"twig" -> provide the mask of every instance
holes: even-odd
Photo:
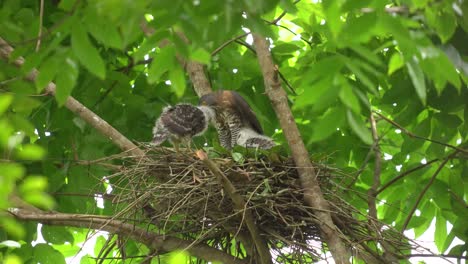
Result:
[[[76,10],[81,0],[76,0],[72,7],[70,11],[66,12],[65,11],[66,16],[64,16],[47,30],[45,33],[41,33],[41,35],[38,39],[37,37],[20,41],[16,42],[14,42],[11,44],[17,46],[39,41],[50,35],[54,30],[58,28],[70,17],[71,17]],[[0,43],[0,48],[3,44],[4,43]]]
[[[211,52],[211,56],[213,56],[220,52],[220,51],[233,42],[235,42],[240,39],[250,34],[251,34],[251,32],[247,32],[243,34],[242,34],[231,39],[225,42],[220,46],[213,51]]]
[[[273,62],[267,41],[264,37],[254,34],[254,42],[256,49],[261,70],[263,74],[265,85],[265,89],[270,99],[291,150],[293,158],[297,167],[302,187],[304,188],[304,198],[307,204],[317,209],[315,213],[319,223],[319,226],[329,247],[333,257],[336,263],[349,263],[349,253],[341,238],[341,234],[333,222],[329,209],[329,203],[324,197],[316,178],[316,172],[310,161],[309,156],[302,139],[288,103],[287,97],[285,92],[282,88],[278,76],[278,69]]]
[[[112,126],[100,117],[71,96],[69,96],[64,105],[71,111],[82,118],[85,121],[96,129],[102,134],[108,138],[121,149],[134,156],[142,157],[146,154]],[[14,49],[4,40],[0,36],[0,57],[4,59],[8,60]],[[55,94],[56,86],[54,82],[50,82],[45,89],[49,94],[53,95]],[[34,68],[31,73],[26,78],[29,82],[34,82],[39,72]],[[24,63],[24,58],[19,57],[12,62],[15,66],[21,67]]]
[[[244,212],[245,222],[255,244],[258,253],[260,257],[260,263],[267,264],[272,263],[272,258],[270,252],[266,243],[260,235],[260,233],[254,221],[253,216],[251,212],[247,207],[246,203],[242,197],[237,191],[235,187],[214,162],[208,158],[207,154],[200,149],[197,153],[198,158],[203,162],[216,177],[219,182],[223,187],[227,194],[233,202],[233,204],[236,210]]]
[[[381,164],[382,159],[380,147],[378,143],[379,140],[377,132],[377,128],[375,119],[372,112],[370,114],[370,121],[372,136],[374,143],[374,147],[373,147],[375,154],[374,172],[373,183],[371,187],[368,191],[368,205],[369,213],[368,211],[369,218],[369,222],[372,222],[377,219],[376,198],[377,194],[377,190],[380,186]]]
[[[296,36],[300,35],[289,28],[283,25],[275,25],[277,26],[284,29],[288,31],[295,36]],[[300,39],[309,45],[309,47],[312,47],[313,45],[313,43],[305,38],[304,38],[301,34]]]
[[[392,125],[396,127],[409,136],[415,138],[420,139],[434,143],[448,147],[463,153],[468,154],[468,150],[463,149],[446,143],[432,139],[416,135],[400,125],[394,121],[381,114],[376,111],[372,111],[375,113],[380,117]]]
[[[459,152],[457,151],[456,151],[452,153],[452,154],[445,158],[434,173],[430,180],[419,195],[415,203],[409,213],[402,227],[401,231],[403,232],[407,227],[412,217],[423,197],[434,181],[447,162]]]
[[[44,4],[44,0],[41,0],[40,3],[40,8],[39,23],[39,27],[37,40],[36,47],[36,52],[38,52],[40,48],[41,43],[43,22]]]
[[[189,248],[186,246],[190,245],[191,241],[181,239],[174,237],[157,235],[142,228],[106,217],[102,216],[94,215],[55,213],[46,212],[30,206],[26,208],[21,206],[18,208],[9,209],[9,213],[18,219],[28,221],[39,221],[45,224],[90,228],[126,236],[134,240],[145,244],[151,249],[167,251],[185,250],[194,256],[209,261],[236,264],[246,263],[245,261],[234,257],[221,251],[206,245],[201,244],[195,245]]]
[[[416,257],[429,257],[446,258],[450,258],[463,259],[467,260],[468,258],[468,256],[462,256],[450,254],[411,254],[403,256],[407,258]]]
[[[283,11],[277,18],[270,22],[268,23],[276,25],[287,13],[286,11]],[[298,3],[299,2],[301,1],[299,0],[297,0],[293,2],[294,5]]]
[[[374,148],[376,143],[378,142],[373,142],[365,158],[360,167],[357,171],[355,175],[353,176],[353,180],[348,184],[347,184],[346,188],[349,189],[355,184],[359,177],[365,169],[370,160]]]
[[[427,163],[419,165],[402,173],[385,184],[376,192],[376,195],[380,194],[380,193],[399,180],[412,173],[418,170],[426,167],[435,162],[441,160],[438,158],[427,162]]]

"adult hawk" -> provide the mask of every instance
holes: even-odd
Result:
[[[263,131],[259,122],[255,114],[252,110],[249,105],[241,95],[234,91],[228,90],[219,90],[200,97],[199,105],[211,107],[215,112],[214,124],[218,133],[219,139],[221,146],[227,149],[231,149],[236,145],[240,145],[249,147],[270,148],[266,145],[250,144],[251,140],[256,141],[267,138],[266,136],[263,136]]]
[[[205,132],[209,123],[215,118],[215,112],[211,108],[204,106],[195,106],[188,104],[177,104],[177,105],[165,107],[157,120],[153,129],[153,135],[152,144],[157,146],[169,139],[176,149],[177,150],[180,143],[183,143],[190,147],[190,141],[193,137],[201,134]]]

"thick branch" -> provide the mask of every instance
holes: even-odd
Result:
[[[132,155],[141,157],[145,155],[145,153],[118,131],[108,123],[71,96],[69,96],[64,105],[71,111],[82,118],[85,121],[96,129],[102,134],[111,140],[118,147]],[[10,56],[14,49],[4,40],[0,36],[0,57],[6,60],[10,60]],[[55,94],[56,87],[55,83],[51,82],[46,86],[46,91],[51,94]],[[37,76],[38,72],[35,68],[26,78],[29,81],[34,82]],[[24,58],[20,57],[11,62],[20,68],[24,63]]]
[[[210,83],[205,74],[203,64],[194,61],[190,61],[186,63],[185,68],[192,82],[195,91],[199,97],[212,92],[212,89]]]
[[[274,109],[278,117],[285,136],[292,152],[293,157],[299,173],[302,186],[304,189],[304,198],[307,204],[317,209],[315,213],[319,221],[319,225],[325,240],[329,247],[333,257],[336,263],[349,263],[349,254],[340,236],[341,234],[333,222],[331,216],[328,202],[325,199],[316,179],[316,172],[310,161],[309,156],[296,124],[290,108],[289,107],[287,97],[285,92],[282,88],[278,76],[278,72],[273,62],[268,43],[264,37],[254,34],[254,40],[259,62],[264,78],[266,92],[271,100]]]
[[[197,151],[197,155],[215,176],[226,192],[227,196],[231,199],[236,210],[244,212],[244,218],[245,222],[254,242],[256,248],[259,254],[260,258],[260,263],[264,264],[268,264],[272,263],[272,258],[267,245],[263,238],[260,235],[260,233],[254,221],[254,218],[251,212],[247,207],[246,203],[242,197],[237,191],[235,187],[219,168],[212,160],[208,159],[207,155],[202,150]]]
[[[11,209],[10,213],[18,219],[28,221],[37,221],[44,224],[69,226],[95,229],[117,234],[128,237],[137,241],[145,244],[151,249],[161,252],[169,252],[179,250],[185,250],[195,257],[209,261],[217,261],[222,263],[241,264],[246,262],[209,246],[205,245],[196,244],[190,247],[193,241],[190,241],[168,236],[163,236],[154,234],[144,229],[138,227],[105,217],[96,215],[69,214],[59,213],[50,213],[39,210],[19,209]]]

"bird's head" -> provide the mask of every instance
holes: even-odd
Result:
[[[200,106],[214,107],[219,105],[219,102],[218,97],[216,93],[211,93],[204,95],[200,98],[199,103]]]

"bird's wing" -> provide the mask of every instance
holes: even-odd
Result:
[[[241,120],[245,120],[250,127],[255,131],[260,134],[263,134],[263,130],[255,114],[249,105],[241,95],[234,91],[231,91],[232,96],[231,100],[234,102],[233,105],[234,109],[238,112],[241,117]]]

